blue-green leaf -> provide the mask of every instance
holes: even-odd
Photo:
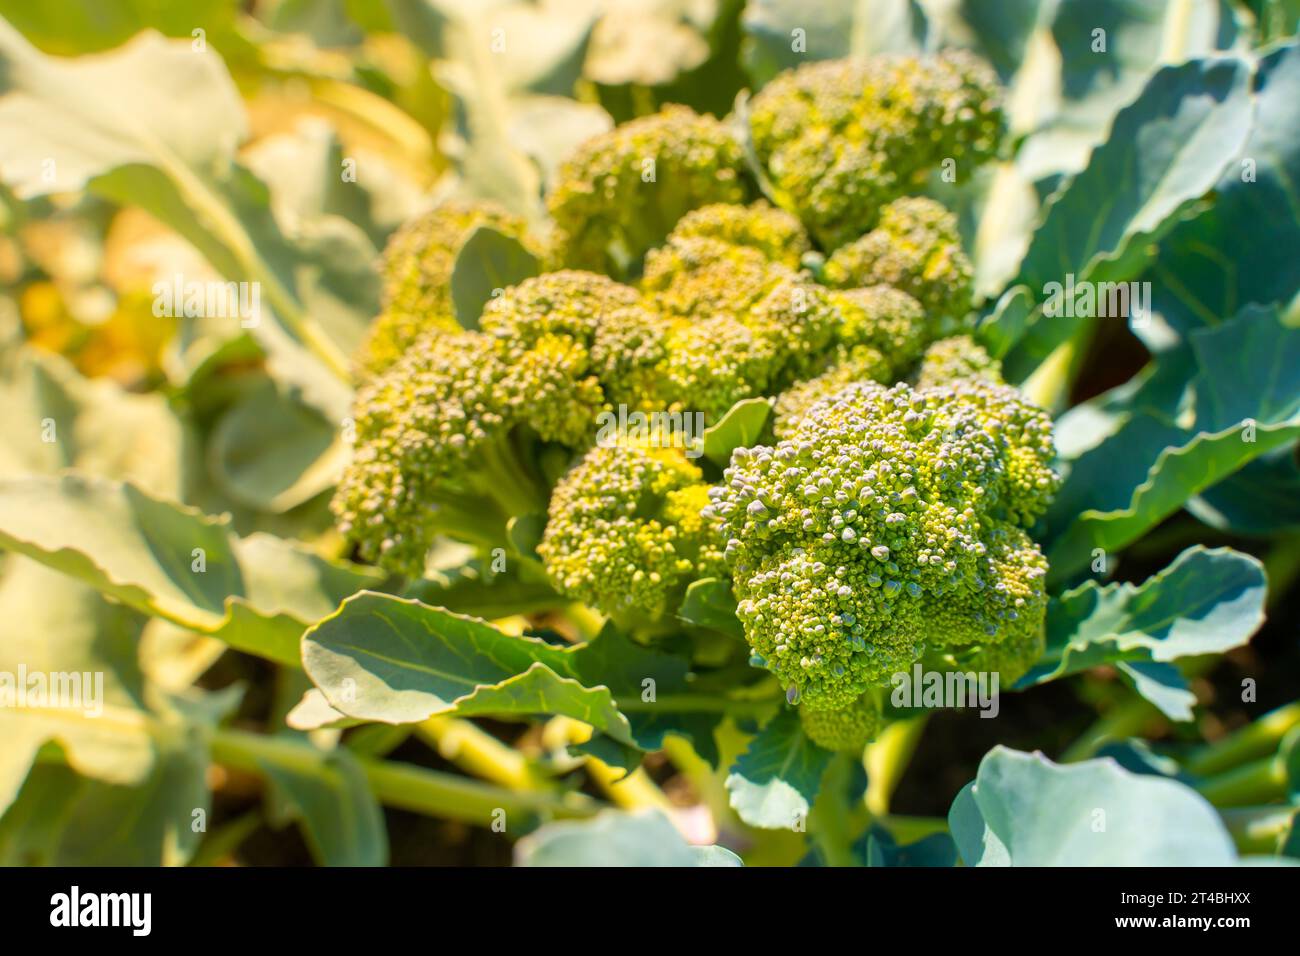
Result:
[[[960,793],[949,814],[950,828],[963,861],[969,866],[1226,866],[1237,862],[1232,839],[1211,804],[1191,789],[1170,779],[1128,773],[1110,759],[1058,766],[1039,754],[1026,754],[998,746],[983,758],[975,781]]]
[[[654,810],[631,813],[609,810],[588,821],[567,821],[548,824],[518,842],[515,851],[516,865],[530,867],[663,867],[740,866],[741,862],[735,854],[719,846],[690,846],[664,814]]]
[[[831,753],[811,742],[805,735],[796,711],[786,708],[767,723],[737,760],[726,781],[731,805],[745,822],[753,826],[770,829],[793,829],[803,827],[819,788],[823,774],[832,757]]]

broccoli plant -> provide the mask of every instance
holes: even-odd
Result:
[[[1300,858],[1300,693],[1294,637],[1300,569],[1300,200],[1300,48],[1284,13],[1265,4],[1151,4],[910,5],[912,29],[876,30],[877,3],[828,5],[809,34],[797,5],[750,0],[702,15],[504,3],[401,5],[356,23],[354,5],[276,6],[209,24],[210,48],[139,12],[141,35],[88,46],[37,11],[0,26],[0,273],[0,385],[14,421],[0,440],[0,617],[19,626],[0,638],[0,862],[220,863],[270,861],[674,865],[1219,865]],[[408,818],[386,808],[470,824],[474,837],[411,851]],[[680,52],[638,47],[639,15],[682,40]],[[1108,48],[1080,50],[1097,17]],[[105,677],[77,690],[53,674]]]

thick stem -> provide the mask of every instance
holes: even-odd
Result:
[[[516,791],[542,791],[554,789],[553,782],[539,775],[524,756],[467,720],[435,715],[416,725],[416,734],[436,749],[442,757],[469,773]]]
[[[887,815],[892,797],[903,776],[918,745],[929,717],[923,714],[918,716],[889,724],[881,733],[877,740],[868,746],[864,758],[868,776],[868,786],[865,800],[867,808],[874,817]]]
[[[1285,735],[1293,728],[1300,725],[1300,700],[1271,711],[1245,727],[1197,750],[1184,764],[1186,771],[1199,776],[1219,774],[1248,761],[1264,757],[1274,752]]]
[[[833,758],[825,773],[820,793],[812,809],[808,822],[809,831],[827,867],[851,867],[856,865],[852,850],[852,836],[847,825],[850,811],[846,797],[848,778],[853,758],[845,753],[838,753]]]
[[[417,813],[484,826],[492,826],[501,810],[510,816],[547,815],[562,818],[587,817],[599,810],[599,804],[580,794],[519,793],[465,778],[409,765],[356,756],[372,791],[383,804]],[[330,754],[293,738],[272,737],[231,729],[218,729],[210,740],[213,761],[244,772],[261,775],[267,762],[306,775],[324,776]]]
[[[1196,782],[1195,789],[1217,807],[1232,807],[1266,803],[1284,798],[1288,782],[1284,762],[1273,755],[1232,769],[1224,773]]]
[[[1220,811],[1220,815],[1228,829],[1241,853],[1262,853],[1277,854],[1280,842],[1292,826],[1298,811],[1292,807],[1264,806],[1226,808]]]
[[[1138,733],[1148,722],[1160,713],[1145,698],[1134,696],[1113,707],[1093,724],[1072,744],[1060,755],[1060,763],[1076,762],[1090,758],[1106,743],[1131,737]]]

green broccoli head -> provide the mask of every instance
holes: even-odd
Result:
[[[835,710],[817,709],[801,706],[798,710],[802,727],[807,737],[816,744],[832,751],[860,753],[866,745],[876,738],[883,726],[882,709],[878,694],[874,690],[867,692],[844,708]]]
[[[708,500],[708,488],[699,469],[679,449],[649,447],[638,443],[593,447],[557,484],[550,502],[547,527],[537,551],[556,590],[616,618],[632,615],[653,621],[676,609],[687,584],[693,579],[713,573],[722,566],[714,531],[700,514]]]
[[[807,234],[797,218],[762,201],[746,206],[717,203],[687,213],[672,230],[668,241],[692,238],[713,239],[756,250],[768,260],[793,269],[799,269],[803,256],[812,249]]]
[[[647,300],[669,325],[660,387],[666,403],[675,408],[704,413],[708,420],[720,418],[737,400],[776,393],[814,372],[823,362],[841,319],[827,290],[804,279],[803,274],[768,259],[759,249],[709,237],[673,234],[666,245],[648,255],[641,288]]]
[[[922,657],[928,644],[952,644],[954,627],[934,628],[935,609],[967,592],[986,594],[978,626],[993,622],[996,634],[984,634],[986,644],[1018,627],[1041,627],[1041,601],[1014,602],[1042,580],[1031,573],[1034,561],[1008,547],[1001,531],[1013,523],[1025,525],[1041,514],[1055,488],[1049,419],[1009,387],[975,381],[920,391],[905,385],[855,384],[815,406],[777,446],[735,450],[723,483],[712,492],[706,517],[719,521],[746,637],[758,658],[806,708],[841,709]],[[1005,616],[1001,595],[1008,595],[1018,617]]]
[[[511,407],[504,388],[507,370],[489,336],[466,331],[451,333],[429,332],[393,366],[361,387],[354,404],[355,446],[331,504],[340,531],[357,545],[361,557],[395,572],[416,576],[423,572],[426,554],[439,533],[452,533],[474,540],[499,540],[507,516],[539,509],[538,495],[510,446]]]
[[[453,332],[462,330],[456,319],[450,291],[450,279],[458,252],[476,227],[490,226],[519,240],[540,256],[540,247],[529,235],[525,221],[492,203],[455,201],[444,204],[402,225],[389,240],[381,259],[382,308],[359,352],[357,363],[362,378],[384,371],[410,349],[418,337],[429,328]]]
[[[723,125],[711,117],[698,115],[685,106],[670,105],[653,115],[633,120],[585,142],[562,166],[546,203],[557,227],[556,252],[561,265],[623,276],[634,270],[646,250],[661,243],[683,214],[712,203],[744,203],[750,195],[741,146]]]
[[[986,64],[964,51],[951,51],[928,57],[889,55],[863,60],[833,60],[807,64],[777,76],[752,99],[749,121],[754,147],[785,208],[798,215],[824,249],[833,250],[871,228],[884,205],[913,190],[931,170],[947,159],[974,166],[993,155],[1001,136],[1003,121],[996,75]]]
[[[996,384],[1002,383],[1001,363],[990,356],[984,348],[967,335],[958,335],[941,339],[931,344],[924,353],[914,376],[916,388],[924,388],[977,378]]]
[[[774,407],[774,429],[777,437],[786,437],[815,404],[834,395],[850,384],[870,381],[892,384],[914,365],[929,337],[930,327],[920,304],[908,294],[884,285],[832,293],[829,298],[841,317],[835,333],[836,346],[827,360],[828,369],[815,377],[796,384],[778,395]]]
[[[597,414],[615,404],[640,407],[657,386],[656,367],[664,357],[666,326],[658,316],[644,308],[636,290],[594,273],[566,270],[527,279],[488,302],[480,319],[481,330],[493,340],[499,362],[504,368],[500,388],[508,397],[514,418],[532,427],[544,441],[554,441],[576,448],[590,444],[595,435]]]
[[[858,239],[836,249],[824,265],[823,278],[830,286],[842,288],[884,284],[909,293],[919,302],[935,328],[945,319],[958,320],[971,310],[973,267],[962,249],[956,218],[941,204],[925,197],[903,197],[885,206],[875,229]]]

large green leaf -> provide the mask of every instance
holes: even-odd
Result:
[[[450,287],[457,320],[464,328],[477,329],[483,307],[503,290],[539,273],[540,267],[537,260],[518,239],[489,226],[478,226],[467,238],[457,254],[450,280]]]
[[[1158,255],[1145,278],[1151,281],[1153,303],[1163,319],[1184,334],[1203,325],[1216,325],[1249,304],[1285,304],[1300,291],[1300,265],[1292,251],[1300,244],[1300,81],[1300,45],[1291,42],[1261,59],[1256,72],[1255,121],[1240,158],[1227,168],[1215,189],[1215,201],[1208,210],[1176,227],[1161,243]],[[1241,236],[1251,236],[1249,244],[1240,243]]]
[[[213,476],[220,490],[244,506],[267,513],[278,514],[291,510],[335,485],[347,460],[347,448],[336,426],[271,379],[265,380],[229,408],[214,427],[207,450]]]
[[[1061,343],[1070,338],[1086,319],[1044,314],[1050,283],[1083,282],[1118,282],[1136,279],[1151,257],[1151,245],[1216,184],[1247,140],[1252,112],[1249,91],[1250,70],[1243,61],[1216,58],[1162,69],[1151,78],[1136,101],[1117,114],[1109,140],[1092,153],[1088,166],[1055,195],[1031,241],[1017,280],[1037,302],[1025,335],[1006,357],[1007,374],[1015,381],[1022,381]]]
[[[1224,548],[1209,550],[1199,546],[1184,551],[1170,566],[1139,585],[1124,583],[1101,585],[1091,581],[1050,601],[1047,615],[1047,655],[1021,681],[1022,686],[1044,682],[1102,664],[1163,664],[1186,657],[1221,653],[1246,643],[1263,622],[1267,583],[1262,565],[1255,558]],[[1158,691],[1146,682],[1160,675],[1138,670],[1138,688]],[[1183,697],[1183,703],[1168,715],[1184,721],[1192,717]],[[1186,690],[1176,671],[1170,676],[1177,681],[1173,688]],[[1158,704],[1167,699],[1168,686],[1165,691]]]
[[[263,761],[261,767],[288,801],[292,813],[299,818],[313,852],[319,862],[328,866],[384,866],[388,860],[388,842],[382,812],[368,785],[364,772],[346,749],[338,749],[323,757],[320,762],[306,771],[284,762]]]
[[[33,477],[0,481],[0,544],[75,577],[127,605],[193,629],[220,637],[240,649],[291,665],[299,661],[295,638],[309,622],[328,615],[344,597],[377,580],[375,571],[325,560],[299,544],[259,534],[240,539],[231,532],[227,521],[148,495],[133,485],[69,473],[58,477]]]
[[[17,350],[10,373],[0,380],[0,398],[6,410],[7,424],[0,436],[0,479],[34,472],[50,474],[66,468],[77,468],[108,477],[129,478],[156,494],[179,496],[182,491],[182,453],[184,428],[160,394],[132,395],[107,379],[85,379],[62,357],[28,348]]]
[[[520,840],[516,846],[516,865],[533,867],[663,867],[740,866],[741,860],[722,846],[690,846],[669,820],[657,810],[626,813],[610,809],[587,821],[568,821],[546,824],[534,833]]]
[[[1188,787],[1168,779],[1130,773],[1109,759],[1057,766],[1039,754],[1025,754],[998,745],[983,758],[975,781],[960,792],[949,811],[949,825],[963,861],[969,866],[1222,866],[1235,864],[1236,854],[1230,836],[1210,804]]]
[[[674,656],[640,647],[610,628],[584,645],[560,647],[535,638],[511,636],[485,621],[393,596],[364,592],[345,601],[336,613],[315,625],[302,638],[302,659],[307,672],[333,709],[352,718],[398,724],[416,722],[437,714],[524,716],[560,714],[584,721],[618,745],[634,749],[657,749],[668,732],[689,738],[701,749],[712,746],[707,736],[719,717],[714,699],[689,695],[687,662]]]
[[[753,826],[770,829],[791,829],[805,826],[808,813],[820,787],[822,776],[831,758],[831,753],[811,742],[805,735],[796,711],[786,708],[766,724],[735,763],[726,781],[731,805],[745,822]]]
[[[1197,331],[1190,336],[1196,365],[1190,388],[1196,420],[1189,426],[1146,404],[1140,394],[1133,404],[1137,410],[1119,412],[1115,431],[1071,461],[1067,478],[1047,517],[1049,580],[1068,580],[1093,559],[1095,549],[1114,554],[1201,493],[1257,457],[1293,442],[1300,433],[1300,329],[1286,325],[1275,309],[1249,308],[1230,322]]]

